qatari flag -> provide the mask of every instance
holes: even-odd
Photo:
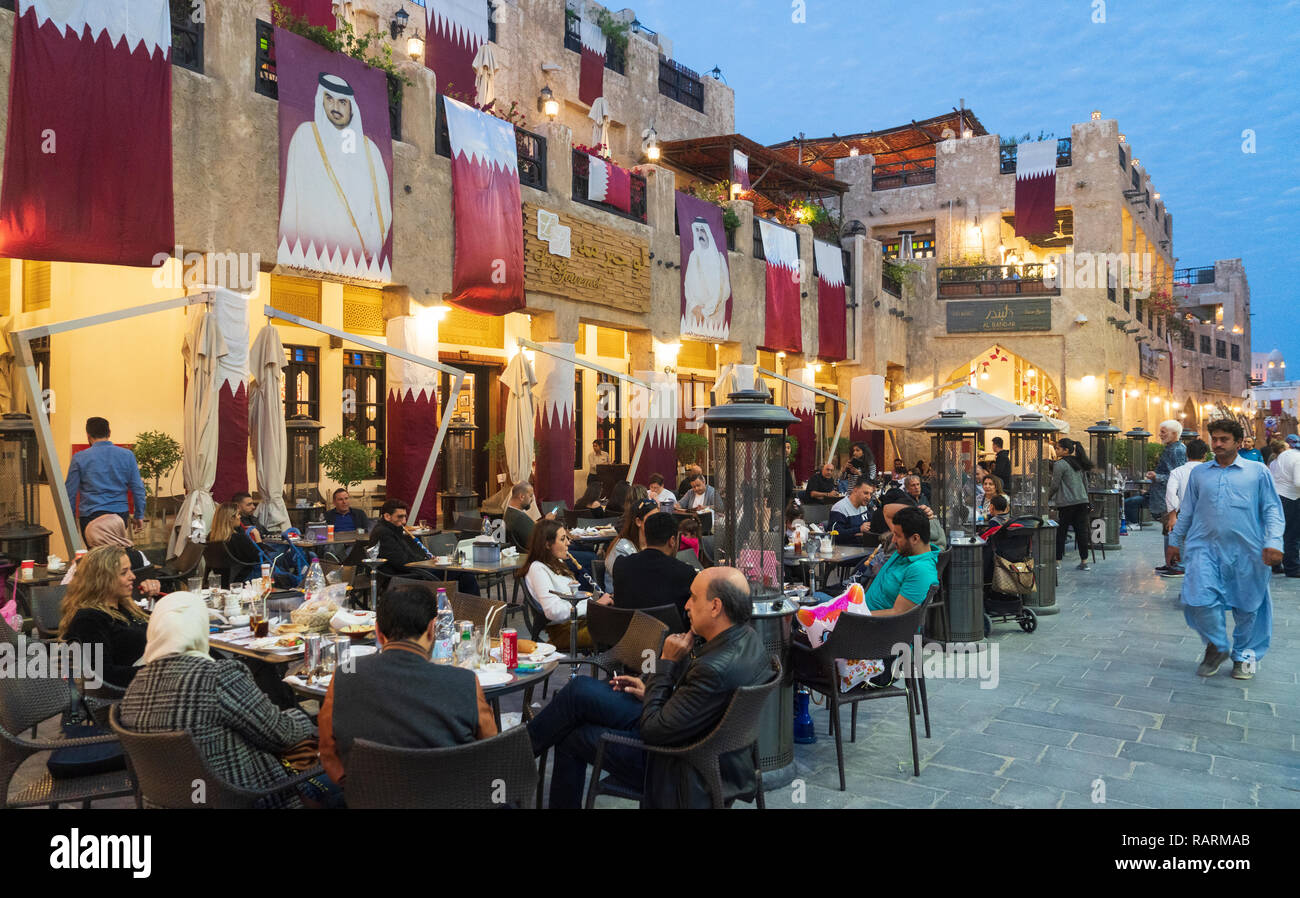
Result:
[[[452,155],[453,204],[455,227],[455,245],[452,292],[446,298],[449,302],[480,314],[501,315],[524,307],[524,258],[517,148],[514,125],[447,97],[443,97]]]
[[[632,392],[631,418],[636,422],[631,432],[634,447],[642,428],[648,428],[646,440],[634,479],[635,483],[648,486],[650,475],[657,473],[662,474],[668,490],[674,489],[674,476],[677,467],[676,444],[678,413],[677,379],[676,375],[646,370],[635,370],[634,376],[650,385],[649,392],[634,384]]]
[[[630,212],[630,173],[619,166],[594,156],[589,156],[588,199],[594,201],[605,202],[625,212]]]
[[[786,383],[786,406],[797,420],[789,426],[789,432],[798,442],[798,448],[792,469],[796,481],[804,482],[819,468],[822,460],[818,456],[815,432],[816,395],[809,390]],[[809,386],[815,386],[815,372],[810,366],[791,370],[789,376]]]
[[[575,444],[574,420],[575,398],[575,345],[566,343],[544,343],[546,348],[560,354],[563,359],[547,353],[538,353],[534,366],[537,384],[534,388],[536,414],[535,421],[535,435],[537,447],[535,493],[542,503],[563,502],[566,508],[572,507],[574,499],[574,474]]]
[[[1020,143],[1017,148],[1015,205],[1015,236],[1041,235],[1054,233],[1056,227],[1055,206],[1057,144],[1055,140]]]
[[[292,14],[306,20],[309,25],[316,27],[324,27],[333,32],[337,27],[337,20],[333,10],[333,0],[281,0],[281,5]]]
[[[0,256],[40,260],[154,266],[156,254],[170,254],[174,245],[170,5],[164,0],[133,0],[129,3],[100,0],[18,0],[14,30],[3,182],[0,192]]]
[[[760,219],[759,223],[766,261],[766,284],[764,348],[775,351],[802,352],[802,341],[800,305],[799,256],[797,237],[794,231],[775,224],[765,219]]]
[[[444,94],[450,92],[473,100],[475,96],[475,73],[473,61],[479,49],[488,39],[488,4],[482,0],[426,0],[426,30],[427,34],[425,60],[426,66],[436,72],[437,91]]]
[[[868,424],[868,419],[886,412],[885,395],[885,381],[882,375],[861,375],[853,378],[850,385],[850,408],[849,437],[851,442],[865,442],[870,449],[877,466],[884,457],[884,431]]]
[[[603,95],[603,75],[607,49],[605,36],[598,23],[583,18],[580,23],[581,51],[579,93],[579,100],[590,107],[595,100]]]
[[[733,170],[731,178],[732,183],[740,186],[746,193],[752,189],[749,175],[749,156],[739,150],[733,150]]]
[[[217,503],[228,501],[235,493],[248,491],[249,375],[248,371],[249,349],[248,297],[220,287],[216,291],[211,310],[226,351],[217,361],[218,419],[217,463],[212,493]]]
[[[838,361],[847,358],[846,331],[846,290],[842,252],[839,247],[829,243],[814,240],[814,252],[818,273],[818,286],[819,358],[830,361]]]
[[[387,497],[413,503],[438,432],[437,388],[439,375],[435,369],[390,356],[386,405],[387,455],[385,462]],[[431,359],[437,360],[438,340],[436,320],[429,316],[420,318],[401,316],[389,320],[387,327],[387,342],[389,346]],[[420,509],[412,507],[409,512],[409,521],[437,521],[438,469],[436,465]]]
[[[720,341],[728,340],[733,300],[731,286],[722,209],[715,204],[679,191],[675,194],[680,247],[682,294],[680,335]]]

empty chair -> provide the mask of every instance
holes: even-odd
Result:
[[[444,531],[432,535],[426,538],[425,543],[430,552],[435,556],[441,556],[452,555],[456,550],[459,539],[459,533]]]
[[[587,627],[594,646],[605,649],[599,653],[581,658],[581,662],[611,673],[629,670],[638,675],[649,651],[657,657],[669,632],[668,626],[661,620],[642,611],[594,604],[588,606]]]
[[[61,604],[67,589],[64,585],[51,584],[31,587],[28,590],[32,614],[39,637],[46,639],[58,639],[61,616]]]
[[[693,550],[689,549],[682,549],[675,554],[677,559],[692,566],[697,572],[703,570],[704,566]]]

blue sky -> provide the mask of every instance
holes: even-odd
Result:
[[[1104,9],[1101,0],[1006,0],[886,3],[875,0],[805,0],[803,24],[791,22],[796,3],[785,0],[638,0],[633,7],[641,21],[672,39],[676,60],[704,74],[717,64],[736,93],[736,130],[765,144],[785,140],[802,131],[811,137],[867,131],[935,116],[965,102],[990,132],[1012,137],[1042,131],[1068,136],[1071,123],[1087,120],[1093,108],[1116,120],[1174,218],[1174,249],[1180,268],[1212,264],[1217,259],[1242,257],[1251,289],[1254,352],[1280,347],[1289,359],[1300,360],[1300,333],[1292,308],[1300,257],[1300,1],[1106,0],[1103,23],[1092,21]],[[1255,153],[1243,152],[1243,131],[1254,131]]]

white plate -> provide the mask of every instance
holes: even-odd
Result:
[[[475,671],[477,677],[481,686],[488,687],[507,683],[512,679],[512,675],[507,672],[491,671],[479,669]]]
[[[535,649],[531,654],[534,658],[544,658],[552,654],[556,651],[555,644],[538,642]]]

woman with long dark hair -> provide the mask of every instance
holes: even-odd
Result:
[[[572,594],[582,587],[580,569],[569,553],[569,535],[567,529],[559,522],[543,519],[535,526],[528,554],[523,565],[527,592],[540,607],[548,620],[547,632],[551,641],[559,648],[569,649],[571,604],[556,593]],[[577,602],[577,617],[584,617],[588,599]],[[612,604],[612,599],[607,593],[592,599],[600,604]],[[587,641],[584,628],[579,631],[579,645]]]
[[[1063,561],[1067,530],[1073,526],[1080,559],[1078,570],[1090,570],[1087,562],[1090,545],[1089,520],[1089,499],[1084,475],[1093,468],[1082,445],[1077,441],[1062,437],[1057,443],[1058,457],[1052,469],[1049,504],[1057,509],[1058,522],[1057,539],[1057,562]]]
[[[644,499],[628,508],[619,536],[610,546],[605,555],[605,577],[604,590],[612,592],[613,586],[613,568],[618,559],[638,553],[645,548],[644,535],[644,524],[646,517],[658,511],[658,507],[652,500]]]

